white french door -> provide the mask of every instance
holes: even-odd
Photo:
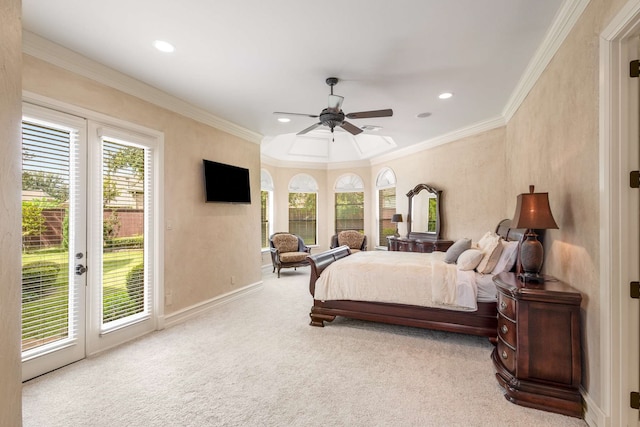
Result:
[[[96,139],[89,147],[89,168],[97,172],[89,174],[89,217],[101,226],[88,228],[89,265],[88,280],[91,285],[88,306],[87,354],[93,354],[157,329],[154,291],[156,259],[155,224],[156,188],[154,182],[157,147],[151,138],[95,122],[89,122],[89,134]]]
[[[22,181],[22,340],[23,381],[85,357],[85,332],[86,262],[86,151],[87,147],[86,120],[25,104],[23,108]]]
[[[155,236],[159,203],[157,199],[159,146],[153,137],[29,104],[23,104],[23,135],[22,224],[23,228],[22,283],[22,341],[23,381],[68,364],[156,329],[159,309],[155,301],[158,249]]]

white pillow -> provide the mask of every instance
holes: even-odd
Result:
[[[477,243],[477,245],[481,250],[490,242],[495,239],[498,235],[494,233],[489,231],[484,234],[483,237],[481,237]]]
[[[518,251],[518,241],[502,241],[502,247],[503,249],[499,259],[496,265],[492,271],[492,274],[497,274],[502,272],[506,272],[510,271],[513,267],[517,259]]]
[[[471,247],[471,239],[465,238],[457,240],[452,246],[447,249],[445,257],[444,262],[451,264],[452,263],[456,263],[459,256],[463,252]]]
[[[457,264],[457,269],[462,271],[466,271],[475,269],[483,258],[483,253],[478,249],[467,249],[458,257]]]
[[[476,269],[480,273],[491,273],[498,261],[502,252],[502,238],[498,235],[494,233],[487,233],[478,243],[479,249],[483,252],[483,257]]]

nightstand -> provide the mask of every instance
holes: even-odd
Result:
[[[498,336],[496,348],[492,351],[492,358],[496,371],[496,378],[505,391],[505,398],[515,404],[577,417],[583,417],[582,399],[579,390],[581,379],[581,352],[580,339],[581,329],[580,312],[581,294],[565,283],[555,280],[537,284],[523,283],[512,273],[500,273],[493,278],[498,292]]]

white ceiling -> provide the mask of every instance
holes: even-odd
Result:
[[[326,0],[321,2],[305,0],[192,0],[188,1],[128,0],[91,1],[83,0],[23,0],[23,28],[201,108],[218,117],[262,135],[262,155],[279,160],[322,163],[359,161],[432,140],[474,125],[502,118],[531,62],[563,8],[564,0]],[[324,125],[300,138],[294,134],[318,121],[312,118],[292,115],[290,123],[278,123],[275,111],[317,114],[326,106],[330,89],[324,81],[332,75],[340,79],[333,92],[345,97],[342,107],[345,113],[392,108],[394,117],[350,120],[355,126],[382,125],[382,131],[368,131],[354,137],[340,129],[335,132],[335,142]],[[168,54],[157,51],[151,43],[158,39],[172,43],[177,50]],[[441,101],[437,95],[446,91],[455,93],[451,99]],[[431,113],[427,118],[415,117],[421,113]]]

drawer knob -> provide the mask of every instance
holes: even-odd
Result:
[[[503,334],[506,334],[508,331],[509,330],[507,326],[503,324],[501,327],[501,330]]]
[[[506,351],[503,350],[501,355],[503,359],[506,359],[504,360],[508,359],[508,355]]]
[[[501,301],[500,304],[500,309],[502,310],[506,309],[507,305],[505,301]]]

